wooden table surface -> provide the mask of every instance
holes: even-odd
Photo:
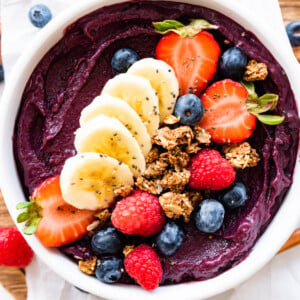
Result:
[[[24,271],[17,268],[10,268],[0,267],[0,283],[14,296],[16,300],[25,300],[27,293]],[[294,20],[300,20],[300,0],[279,0],[285,24]],[[15,226],[9,215],[6,208],[0,193],[0,226]],[[298,243],[300,234],[300,229],[297,233],[297,236],[294,236],[285,247],[286,248],[294,244]],[[296,47],[298,48],[294,48],[294,52],[300,63],[300,47]]]

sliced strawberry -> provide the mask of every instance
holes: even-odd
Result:
[[[201,97],[204,108],[204,116],[200,122],[199,125],[208,131],[211,135],[213,141],[219,143],[231,143],[240,142],[250,137],[253,132],[256,125],[256,116],[255,116],[247,111],[246,103],[248,92],[240,83],[227,79],[226,79],[215,83],[209,87]]]
[[[42,218],[39,222],[36,229],[36,233],[41,242],[46,246],[51,247],[57,247],[71,242],[79,238],[87,232],[87,226],[94,220],[93,213],[95,212],[87,210],[80,210],[68,204],[63,200],[60,189],[59,176],[55,176],[46,180],[36,188],[32,195],[32,200],[41,208],[40,211]]]
[[[179,82],[180,91],[180,95],[188,93],[194,93],[198,95],[205,89],[208,83],[213,77],[216,71],[218,59],[220,55],[220,49],[218,44],[214,39],[213,35],[204,30],[191,37],[181,37],[178,33],[171,32],[164,36],[159,42],[156,48],[156,58],[167,62],[174,70]]]

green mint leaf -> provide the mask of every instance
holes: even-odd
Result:
[[[20,210],[18,209],[23,209],[28,207],[34,204],[32,203],[34,202],[27,201],[25,202],[21,202],[16,205],[16,209]]]
[[[267,125],[277,125],[281,124],[284,120],[284,116],[272,115],[256,114],[257,117],[260,122]]]
[[[24,212],[20,214],[19,214],[17,218],[17,222],[20,223],[22,223],[26,221],[30,218],[30,214],[28,212]]]
[[[174,29],[178,29],[179,28],[184,27],[184,23],[183,25],[181,22],[174,20],[163,20],[165,21],[157,22],[153,22],[152,24],[154,27],[156,32],[161,34],[165,34],[170,31]]]

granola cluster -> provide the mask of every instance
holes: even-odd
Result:
[[[225,152],[225,157],[233,168],[237,168],[244,169],[248,167],[253,167],[257,165],[260,160],[259,156],[255,149],[251,147],[249,143],[247,142],[242,142],[244,143],[233,144],[224,146],[223,149],[224,154]]]
[[[175,117],[168,116],[163,123],[171,125],[170,127],[166,126],[159,129],[156,135],[152,138],[153,146],[146,160],[147,164],[145,172],[137,178],[136,185],[139,189],[159,196],[159,200],[164,211],[167,217],[176,219],[182,216],[185,222],[189,222],[190,214],[202,198],[201,192],[189,192],[186,187],[189,181],[190,173],[187,168],[190,160],[190,154],[195,154],[201,149],[200,144],[204,144],[208,145],[210,142],[210,134],[202,128],[196,126],[193,131],[190,126],[179,126],[172,129],[171,126],[178,123],[179,119]]]
[[[265,80],[268,75],[268,69],[266,64],[264,63],[259,63],[255,60],[250,60],[247,65],[246,68],[243,78],[246,81],[254,81]]]
[[[97,264],[97,257],[94,257],[90,260],[79,260],[78,263],[79,269],[84,273],[89,275],[93,275],[95,273],[95,269]]]

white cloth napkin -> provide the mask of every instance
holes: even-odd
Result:
[[[278,300],[293,300],[300,299],[300,246],[297,247],[277,256],[264,268],[249,280],[237,288],[226,293],[210,299],[211,300],[263,300],[267,299]],[[39,30],[31,25],[28,19],[28,11],[34,4],[43,3],[47,5],[51,10],[54,18],[60,12],[76,2],[76,0],[2,0],[2,5],[1,9],[2,17],[2,54],[6,77],[7,79],[14,64],[24,48]],[[58,276],[52,271],[39,259],[36,257],[26,270],[26,276],[28,291],[28,300],[96,300],[101,298],[81,292]],[[293,55],[292,51],[287,38],[283,24],[279,5],[277,0],[239,0],[240,3],[246,6],[249,10],[253,10],[272,25],[276,41],[286,46],[286,55]]]

